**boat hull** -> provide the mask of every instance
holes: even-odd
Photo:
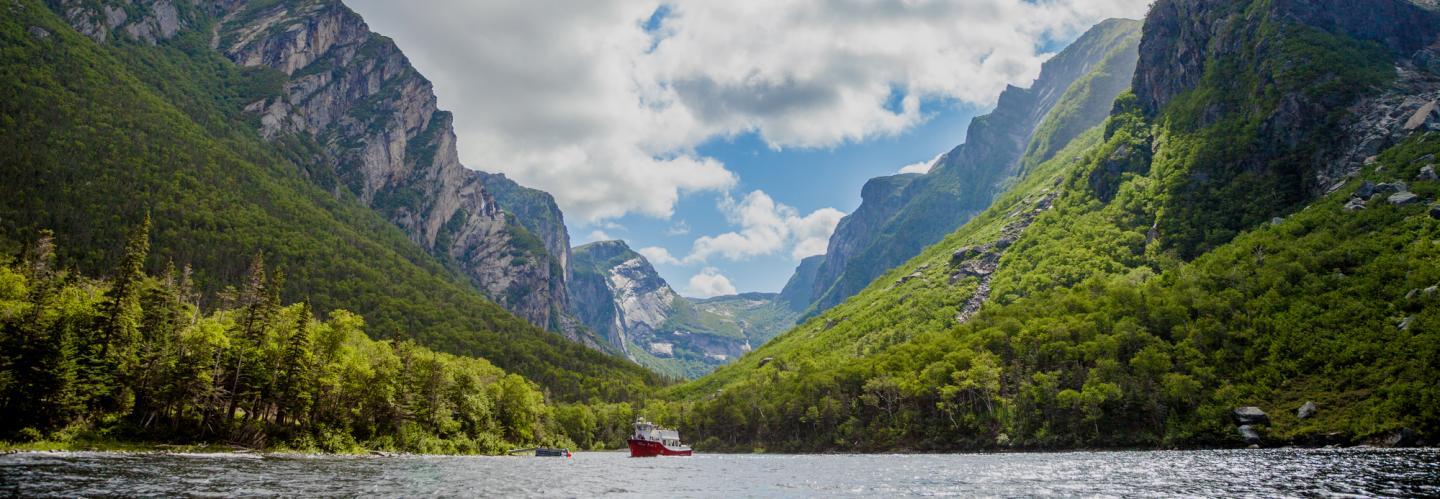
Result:
[[[674,448],[668,447],[659,442],[633,439],[628,439],[627,442],[629,446],[632,457],[680,456],[692,456],[692,450],[688,448]]]

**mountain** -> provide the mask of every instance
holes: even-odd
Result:
[[[657,372],[679,378],[694,378],[738,357],[793,323],[797,314],[776,302],[776,295],[756,293],[698,300],[683,297],[676,293],[645,258],[619,240],[590,243],[573,249],[572,299],[579,319],[627,357]]]
[[[667,392],[682,429],[703,439],[701,447],[781,451],[1369,444],[1407,446],[1440,436],[1437,345],[1440,341],[1440,255],[1434,242],[1440,235],[1440,185],[1434,170],[1440,143],[1440,15],[1433,4],[1403,1],[1261,0],[1245,1],[1159,0],[1146,18],[1132,88],[1116,99],[1105,122],[1075,137],[1048,161],[1028,156],[1019,178],[981,214],[854,295],[715,373]]]
[[[1104,120],[1116,95],[1127,89],[1136,62],[1140,22],[1113,18],[1096,25],[1046,63],[1031,88],[1007,87],[991,113],[974,119],[968,127],[966,141],[936,160],[927,174],[902,174],[872,179],[861,189],[862,205],[841,220],[830,239],[827,252],[815,272],[809,292],[812,314],[832,307],[856,293],[887,270],[911,258],[985,209],[1016,175],[1049,158],[1074,137]]]
[[[803,259],[783,288],[778,297],[788,307],[798,312],[802,312],[809,307],[811,302],[815,279],[820,266],[825,261],[825,255],[814,255]]]
[[[221,304],[232,295],[218,283],[239,282],[255,254],[285,273],[285,299],[308,300],[318,312],[344,308],[365,316],[368,333],[380,338],[411,338],[442,351],[485,357],[501,368],[522,374],[564,399],[633,398],[658,379],[630,363],[596,352],[534,327],[492,303],[497,301],[536,324],[554,325],[567,307],[562,260],[546,251],[553,234],[534,235],[518,217],[531,208],[503,206],[486,187],[487,177],[458,165],[448,113],[438,110],[429,86],[388,39],[371,33],[360,18],[336,1],[190,3],[161,0],[140,2],[14,2],[4,5],[7,30],[0,132],[7,144],[0,162],[10,192],[0,202],[0,238],[14,246],[36,240],[41,229],[54,229],[62,264],[91,274],[114,267],[123,233],[149,213],[155,224],[147,268],[158,269],[168,261],[193,267],[207,305]],[[539,196],[517,187],[506,197]]]
[[[336,0],[301,0],[282,2],[220,3],[218,28],[212,31],[210,44],[242,67],[269,67],[286,74],[280,95],[248,104],[246,109],[259,115],[261,135],[270,140],[293,138],[313,143],[323,169],[309,172],[324,188],[345,189],[398,226],[415,242],[470,279],[487,297],[533,324],[584,340],[567,316],[569,306],[565,283],[569,245],[561,214],[548,194],[520,186],[504,177],[468,169],[459,163],[450,113],[438,110],[431,83],[418,73],[391,40],[370,31],[362,18]]]

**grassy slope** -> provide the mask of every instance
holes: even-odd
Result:
[[[1433,296],[1406,294],[1440,282],[1440,232],[1421,204],[1394,208],[1376,200],[1362,213],[1344,212],[1342,193],[1305,205],[1288,189],[1266,190],[1305,175],[1294,162],[1327,136],[1329,125],[1315,123],[1296,151],[1267,151],[1261,124],[1285,92],[1303,92],[1317,102],[1340,102],[1383,82],[1390,59],[1371,46],[1306,28],[1267,22],[1254,32],[1269,38],[1264,52],[1211,64],[1200,87],[1176,99],[1154,122],[1139,114],[1131,98],[1107,124],[1103,144],[1098,130],[1079,138],[1054,160],[1035,169],[986,212],[918,257],[879,278],[863,292],[716,374],[670,390],[677,419],[714,447],[804,449],[976,448],[1012,444],[1041,447],[1089,445],[1192,445],[1237,442],[1226,415],[1237,404],[1259,404],[1274,417],[1266,437],[1313,442],[1334,431],[1340,440],[1369,438],[1405,425],[1431,435],[1438,431],[1440,328]],[[1037,196],[1059,176],[1062,195],[1003,257],[987,307],[962,327],[953,323],[954,312],[975,290],[973,278],[946,285],[948,254],[960,246],[993,240],[1018,200]],[[1424,155],[1440,152],[1440,134],[1422,135],[1382,155],[1374,180],[1412,179]],[[1292,411],[1307,399],[1321,405],[1321,416],[1301,422]],[[1224,118],[1196,128],[1197,113],[1217,111]],[[1257,223],[1287,209],[1295,213],[1277,226]],[[1434,200],[1437,186],[1424,182],[1411,190]],[[1192,172],[1206,172],[1216,183],[1196,186]],[[895,280],[918,270],[924,276],[896,286]],[[1065,161],[1084,151],[1084,161]]]
[[[11,191],[0,203],[0,230],[11,240],[26,241],[42,228],[56,229],[65,264],[89,272],[105,269],[117,258],[122,233],[149,209],[155,220],[155,247],[149,263],[155,269],[169,259],[194,266],[201,282],[237,282],[250,255],[260,252],[288,274],[286,297],[311,300],[318,309],[345,308],[365,315],[371,332],[381,337],[412,337],[441,350],[484,357],[541,383],[558,396],[571,399],[636,397],[656,378],[625,361],[604,356],[534,328],[480,297],[411,243],[398,230],[347,196],[322,191],[302,178],[305,144],[291,143],[275,147],[260,140],[237,106],[278,87],[273,75],[239,69],[205,48],[198,36],[182,37],[158,49],[126,44],[104,49],[78,34],[36,1],[4,6],[0,90],[0,171]],[[26,32],[33,26],[51,33],[40,39]]]

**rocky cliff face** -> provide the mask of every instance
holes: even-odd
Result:
[[[1222,3],[1196,0],[1158,1],[1148,16],[1132,87],[1144,116],[1163,126],[1168,140],[1178,137],[1204,144],[1229,144],[1194,152],[1183,176],[1172,176],[1152,234],[1183,258],[1191,258],[1227,241],[1237,233],[1306,204],[1317,195],[1332,191],[1415,128],[1432,126],[1434,120],[1423,117],[1411,124],[1419,110],[1440,98],[1440,44],[1440,17],[1432,4],[1400,0],[1349,1],[1335,0],[1284,0]],[[1149,164],[1153,144],[1139,144],[1118,162]]]
[[[695,377],[750,351],[746,318],[755,317],[744,312],[772,304],[773,297],[768,296],[740,304],[730,303],[698,304],[677,294],[642,255],[634,252],[623,241],[602,241],[575,248],[572,253],[573,273],[570,291],[578,319],[594,331],[610,345],[631,359],[656,371],[679,377]],[[773,336],[772,328],[767,321],[762,333]]]
[[[822,255],[814,255],[802,260],[776,299],[795,312],[802,312],[808,307],[812,300],[812,295],[817,272],[826,257]]]
[[[1002,191],[1006,182],[1025,167],[1045,160],[1076,136],[1104,119],[1114,98],[1127,88],[1136,63],[1140,22],[1115,19],[1097,25],[1045,64],[1039,77],[1029,89],[1009,87],[1001,95],[994,112],[971,121],[965,142],[938,159],[927,175],[906,174],[871,179],[862,190],[862,205],[840,222],[830,240],[824,260],[817,266],[811,287],[812,313],[828,309],[864,288],[879,275],[910,258],[955,229],[988,206],[995,194]]]
[[[438,109],[431,83],[413,68],[403,53],[387,38],[370,31],[364,20],[337,0],[289,0],[276,2],[155,0],[96,2],[60,0],[62,13],[76,29],[100,43],[121,38],[154,45],[189,30],[209,28],[210,46],[241,66],[270,68],[285,75],[282,95],[246,104],[245,110],[257,117],[261,136],[274,141],[301,140],[316,154],[318,167],[306,172],[312,181],[332,190],[349,192],[396,224],[415,242],[465,276],[494,301],[532,323],[582,340],[584,333],[570,316],[565,280],[568,273],[569,243],[562,216],[548,194],[520,186],[502,176],[466,169],[458,160],[450,113]]]

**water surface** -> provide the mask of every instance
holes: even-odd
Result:
[[[129,496],[560,496],[909,496],[1305,496],[1328,495],[1389,496],[1440,496],[1440,449],[1268,449],[1264,450],[1092,452],[924,455],[701,455],[687,458],[632,459],[621,453],[578,453],[572,458],[406,456],[389,458],[218,454],[20,453],[0,456],[0,495]]]

